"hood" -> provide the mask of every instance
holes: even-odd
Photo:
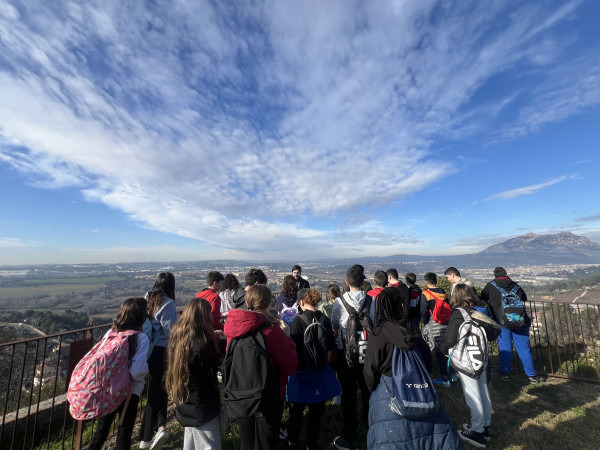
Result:
[[[361,307],[366,297],[366,293],[363,291],[349,291],[343,294],[343,296],[345,301],[356,310],[358,311]]]
[[[407,328],[396,323],[386,321],[383,324],[382,329],[382,333],[387,340],[400,349],[411,349],[417,344],[417,336],[414,334]]]
[[[212,289],[206,289],[200,292],[197,292],[196,297],[197,298],[201,298],[212,301],[214,302],[218,296],[219,296],[217,292]]]
[[[493,281],[499,286],[505,289],[506,290],[511,290],[514,286],[516,283],[508,277],[498,277],[500,278],[495,278]]]
[[[233,295],[233,299],[232,300],[233,304],[233,308],[238,309],[246,309],[245,298],[246,293],[245,289],[241,288],[238,288]]]
[[[375,298],[382,292],[384,288],[376,288],[367,292],[367,295],[371,296]]]
[[[232,309],[229,313],[227,320],[224,327],[224,332],[228,339],[233,339],[241,337],[256,329],[266,322],[265,316],[261,313],[239,309]]]

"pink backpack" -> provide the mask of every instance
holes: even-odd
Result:
[[[116,410],[123,401],[127,401],[121,414],[123,418],[133,387],[133,382],[130,376],[129,344],[128,337],[140,333],[136,331],[117,332],[112,330],[82,358],[76,366],[70,380],[67,396],[70,406],[70,412],[72,417],[77,420],[84,420],[102,417]]]

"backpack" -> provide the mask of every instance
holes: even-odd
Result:
[[[327,332],[321,320],[325,315],[321,315],[318,320],[313,318],[312,323],[309,318],[303,314],[297,316],[308,325],[304,333],[304,357],[309,368],[319,371],[324,370],[327,364]]]
[[[449,303],[446,301],[447,295],[444,293],[436,293],[428,289],[422,292],[428,301],[435,300],[434,309],[430,313],[434,321],[440,324],[444,325],[448,324],[452,310]]]
[[[419,304],[419,300],[421,293],[421,291],[415,288],[409,288],[410,306],[411,309],[418,308]]]
[[[345,333],[343,337],[344,349],[346,360],[350,369],[358,369],[362,370],[366,352],[368,336],[374,327],[369,313],[372,301],[372,297],[367,295],[360,310],[358,312],[351,306],[346,301],[342,295],[341,300],[349,316],[345,329]]]
[[[489,315],[489,313],[485,307],[475,307],[473,312],[471,316],[472,320],[478,323],[484,330],[488,343],[496,340],[499,336],[501,332],[501,326],[493,319]]]
[[[501,293],[501,301],[502,313],[500,318],[499,316],[500,325],[510,329],[520,329],[526,327],[525,318],[526,313],[524,304],[520,297],[516,294],[520,287],[517,283],[508,293],[507,291],[498,285],[493,280],[490,284],[496,288]]]
[[[130,331],[118,332],[110,330],[105,337],[88,352],[77,364],[72,374],[68,388],[67,397],[70,404],[70,414],[76,420],[85,420],[102,417],[117,410],[121,403],[126,402],[120,417],[124,417],[124,412],[132,392],[133,384],[129,370],[130,364],[129,337],[140,333],[136,331]]]
[[[479,323],[471,318],[467,311],[462,308],[455,308],[462,313],[464,321],[460,326],[458,330],[458,340],[455,346],[450,350],[449,361],[449,365],[459,372],[471,378],[478,379],[487,366],[489,357],[487,340],[485,331]]]
[[[223,396],[230,418],[248,418],[258,414],[269,415],[278,410],[280,391],[279,375],[271,363],[264,337],[260,331],[270,326],[266,323],[255,330],[244,336],[231,340],[227,349],[221,370],[222,376],[222,388]]]
[[[389,408],[394,412],[404,418],[415,419],[435,415],[439,410],[439,399],[433,382],[418,350],[402,350],[396,347],[392,357],[392,386],[391,390],[383,378],[386,388],[391,397]]]
[[[297,302],[294,302],[294,304],[288,307],[283,304],[281,312],[279,318],[285,322],[290,327],[295,318],[299,313],[299,306]]]

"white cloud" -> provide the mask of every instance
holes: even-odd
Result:
[[[561,47],[546,32],[560,21],[570,20],[579,2],[572,2],[552,8],[473,2],[450,7],[433,1],[407,1],[389,5],[332,1],[321,4],[267,2],[250,6],[178,1],[152,4],[103,1],[59,5],[40,2],[26,9],[2,4],[0,17],[0,161],[30,175],[33,184],[45,188],[79,187],[89,201],[99,201],[124,213],[142,226],[199,240],[220,251],[274,257],[288,251],[312,257],[322,247],[345,243],[345,247],[384,243],[395,234],[383,227],[366,230],[335,229],[366,207],[374,208],[394,202],[428,187],[459,168],[434,152],[436,137],[475,132],[474,117],[482,116],[467,109],[472,96],[488,79],[522,62],[542,67],[556,63]],[[541,116],[539,106],[556,105],[573,94],[566,88],[542,93],[541,100],[523,112],[525,132],[575,112],[582,104],[563,107],[558,114]],[[582,79],[581,96],[592,91],[596,72],[581,59]],[[493,116],[516,101],[517,93],[508,93],[488,115]],[[399,239],[408,244],[415,238],[410,234]],[[549,184],[522,188],[535,191]],[[594,95],[586,104],[600,102]]]
[[[561,176],[545,182],[532,185],[524,187],[513,189],[501,192],[493,195],[485,199],[485,201],[496,199],[506,200],[514,198],[520,196],[525,195],[529,195],[533,194],[542,189],[570,179],[574,179],[574,176]]]
[[[25,241],[21,239],[15,238],[5,237],[0,239],[0,248],[5,249],[23,248],[28,247],[34,247],[38,245],[38,243],[34,241]]]

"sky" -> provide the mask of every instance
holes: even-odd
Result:
[[[600,243],[599,163],[600,125],[600,3],[595,1],[305,1],[204,2],[200,1],[0,1],[0,265],[232,259],[299,262],[333,258],[402,254],[440,255],[472,253],[521,234],[570,231]]]

